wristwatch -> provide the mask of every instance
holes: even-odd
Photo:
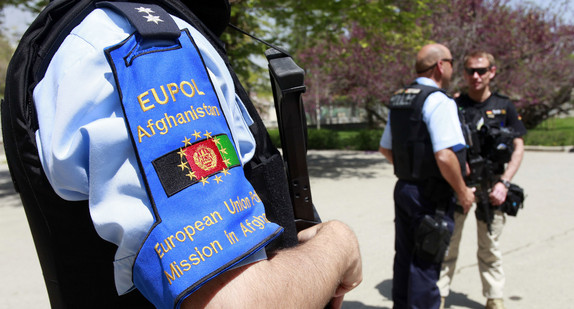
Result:
[[[510,182],[506,180],[502,179],[500,179],[499,182],[500,182],[508,189],[510,186]]]

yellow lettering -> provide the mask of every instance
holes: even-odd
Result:
[[[190,263],[191,261],[193,265],[198,265],[201,261],[195,254],[191,254],[189,257]]]
[[[253,233],[253,231],[252,231],[246,227],[245,226],[242,222],[240,225],[243,233],[245,237],[246,235],[247,237],[247,233]]]
[[[190,83],[186,81],[182,81],[180,84],[180,88],[183,94],[190,98],[194,96],[195,94],[195,89]],[[191,93],[187,93],[184,86],[189,86]]]
[[[185,123],[189,122],[189,117],[186,122],[185,115],[181,113],[179,113],[175,116],[177,116],[177,122],[180,124],[187,124]]]
[[[153,96],[157,103],[162,104],[162,105],[167,103],[169,99],[165,90],[164,86],[162,85],[160,88],[163,94],[164,99],[162,100],[159,99],[156,91],[155,88],[153,88],[151,89]]]
[[[198,115],[202,118],[205,117],[205,111],[204,113],[203,108],[199,107],[194,110],[196,110]]]
[[[153,104],[146,106],[146,104],[150,102],[149,99],[145,98],[145,99],[143,98],[149,94],[149,91],[146,91],[138,96],[138,101],[143,111],[145,112],[155,107]]]
[[[174,101],[175,103],[176,99],[174,95],[179,92],[179,88],[178,88],[177,84],[173,83],[171,83],[167,85],[167,87],[173,101]]]
[[[177,231],[175,235],[176,239],[180,242],[184,242],[186,238],[186,236],[184,232],[180,231]],[[182,237],[181,239],[179,238]]]
[[[204,229],[203,224],[204,223],[200,221],[196,221],[195,224],[195,229],[201,231]]]
[[[235,207],[231,207],[231,210],[230,208],[226,201],[224,201],[224,203],[227,209],[231,214],[235,214],[236,213],[236,209]],[[230,199],[230,204],[233,205],[233,203]]]
[[[193,106],[190,106],[191,108],[192,109],[184,112],[186,116],[188,123],[190,120],[190,116],[192,120],[196,120],[197,118],[194,116],[193,111]]]
[[[186,233],[188,237],[191,241],[193,241],[193,237],[191,236],[195,235],[195,231],[193,227],[189,225],[188,226],[184,228],[184,230]],[[190,228],[192,232],[189,232],[189,230]]]
[[[156,121],[155,125],[158,130],[159,130],[161,135],[163,135],[167,134],[168,130],[168,128],[165,122],[165,119],[161,118],[163,119]]]
[[[142,137],[147,136],[145,137],[149,137],[153,136],[149,134],[143,127],[139,126],[138,127],[138,139],[140,144],[142,141]]]
[[[175,269],[175,262],[174,262],[170,264],[171,274],[171,275],[166,271],[164,271],[165,274],[168,280],[170,285],[171,285],[174,280],[175,282],[176,277],[179,278],[180,276],[179,272]],[[175,272],[175,276],[174,274]]]
[[[214,211],[216,212],[213,212],[210,214],[213,220],[217,223],[218,221],[216,217],[216,214],[217,216],[219,219],[219,220],[223,220],[223,219],[219,213],[220,212]]]
[[[216,245],[218,246],[220,251],[224,249],[222,247],[219,242],[219,241],[216,240],[216,241],[210,243],[210,244],[214,250],[216,254],[217,252],[218,254],[218,251],[214,244],[218,244]]]
[[[162,259],[164,255],[163,251],[162,253],[161,250],[159,248],[159,243],[156,243],[156,245],[154,247],[155,250],[158,255],[159,258]]]
[[[183,271],[189,271],[191,268],[191,266],[187,260],[182,260],[180,263],[180,265],[183,269]]]
[[[197,91],[198,95],[205,95],[205,93],[199,90],[194,80],[192,78],[191,82],[192,82],[194,86]]]
[[[172,235],[167,238],[169,241],[171,245],[171,247],[175,247],[175,245],[173,241],[174,236]]]

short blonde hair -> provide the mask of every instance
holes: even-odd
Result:
[[[495,60],[493,55],[487,52],[483,51],[475,51],[466,55],[463,60],[464,65],[466,65],[470,58],[480,58],[482,57],[487,59],[489,63],[489,67],[491,67],[495,66]]]

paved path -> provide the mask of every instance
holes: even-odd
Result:
[[[574,308],[573,282],[574,268],[571,257],[574,253],[574,176],[574,154],[565,152],[546,152],[527,151],[521,168],[514,181],[525,189],[528,196],[525,205],[516,218],[509,217],[502,241],[507,279],[505,298],[506,308]],[[343,307],[349,309],[378,308],[392,308],[391,289],[394,231],[394,218],[392,192],[395,181],[391,166],[376,152],[310,151],[309,160],[313,200],[324,220],[339,219],[348,223],[358,235],[362,251],[364,267],[364,282],[347,296]],[[41,273],[23,210],[12,189],[4,159],[0,155],[0,235],[0,279],[0,308],[49,308]],[[476,245],[475,220],[467,220],[461,245],[461,253],[451,295],[447,299],[447,308],[483,308],[485,301],[482,296],[475,255]]]

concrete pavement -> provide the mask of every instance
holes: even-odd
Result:
[[[525,189],[527,196],[524,209],[520,210],[517,217],[509,217],[502,239],[506,277],[505,301],[507,308],[574,308],[573,284],[574,266],[570,259],[574,252],[574,176],[574,153],[539,151],[526,151],[522,166],[514,181]],[[349,224],[357,234],[361,245],[364,267],[364,282],[347,295],[343,308],[353,309],[374,308],[391,308],[392,264],[394,253],[394,217],[392,191],[395,181],[391,165],[377,152],[336,151],[309,151],[309,160],[313,201],[324,220],[339,219]],[[0,234],[0,277],[0,308],[50,308],[36,254],[23,210],[11,186],[5,160],[0,155]],[[481,294],[481,286],[476,263],[476,222],[470,217],[463,232],[460,256],[451,294],[446,301],[447,308],[483,308],[485,301]]]

